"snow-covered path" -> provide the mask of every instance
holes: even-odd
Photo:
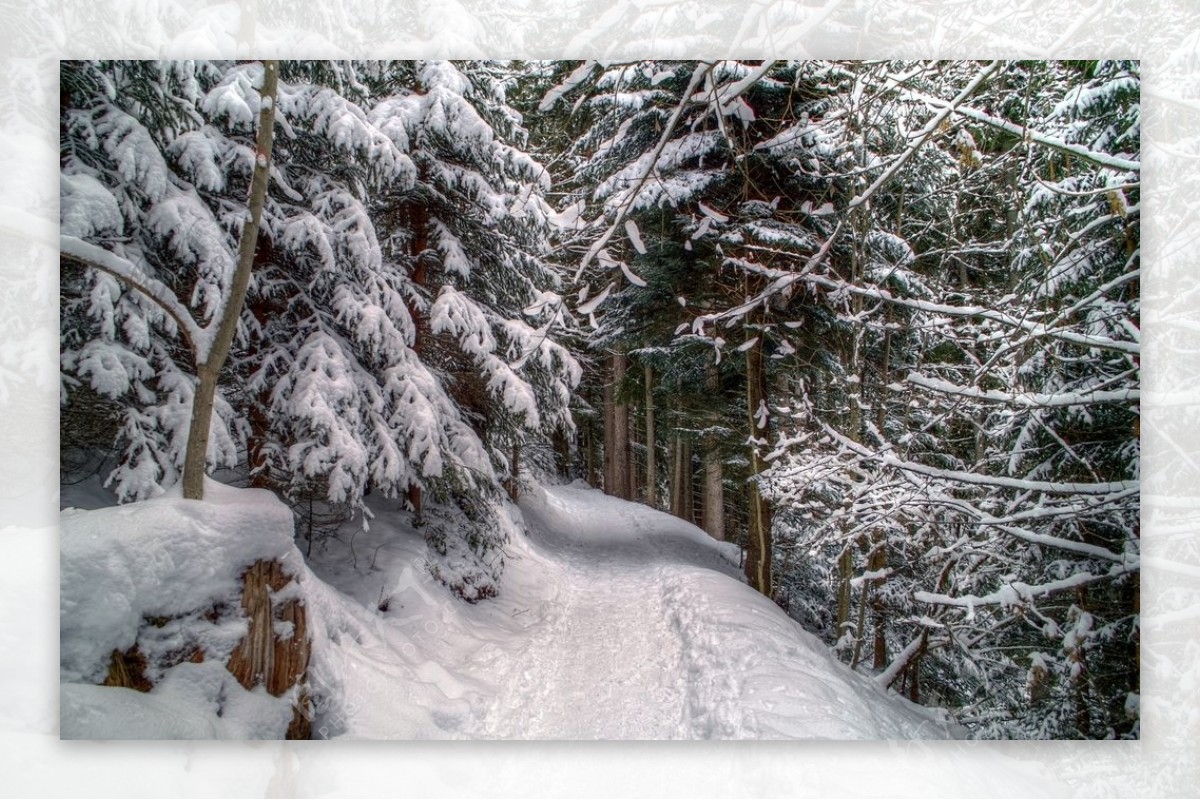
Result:
[[[700,738],[943,738],[950,732],[928,712],[880,689],[874,682],[837,662],[824,646],[740,580],[735,547],[715,542],[700,530],[674,517],[576,485],[538,488],[521,500],[521,510],[530,535],[513,537],[501,597],[471,607],[415,585],[408,566],[393,610],[350,626],[351,636],[320,658],[327,676],[335,675],[345,704],[331,711],[331,734],[365,738],[691,739]],[[406,563],[384,559],[385,571]],[[369,598],[369,588],[353,593]],[[353,677],[370,673],[369,682]]]
[[[521,655],[518,680],[508,682],[488,717],[488,730],[496,736],[534,738],[616,738],[657,739],[678,737],[685,722],[686,694],[681,666],[685,655],[663,591],[670,583],[670,563],[676,559],[726,570],[731,566],[711,548],[699,547],[691,536],[647,535],[644,518],[628,513],[628,504],[612,502],[608,513],[598,513],[595,496],[584,507],[592,511],[585,516],[572,512],[579,507],[569,488],[561,487],[523,505],[533,540],[558,570],[553,595],[546,600],[553,610],[547,623],[531,640]]]

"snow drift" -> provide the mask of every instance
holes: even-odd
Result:
[[[296,576],[307,612],[312,651],[305,689],[314,702],[313,736],[324,738],[504,738],[635,739],[718,738],[943,738],[955,732],[932,711],[913,705],[836,661],[825,646],[739,579],[736,549],[669,515],[611,498],[579,484],[529,488],[520,505],[497,509],[507,564],[500,596],[474,605],[461,602],[429,575],[426,539],[407,513],[377,502],[371,528],[332,541],[305,566],[291,541],[289,512],[267,494],[211,486],[212,502],[190,503],[173,497],[93,512],[63,512],[62,732],[68,738],[246,738],[283,736],[295,697],[243,689],[221,666],[246,624],[243,616],[230,612],[215,621],[191,612],[218,604],[236,608],[238,570],[257,559],[278,559]],[[110,653],[137,643],[153,656],[172,637],[148,635],[167,630],[194,638],[211,657],[163,669],[150,693],[98,686]],[[170,618],[163,629],[145,626],[147,618]]]

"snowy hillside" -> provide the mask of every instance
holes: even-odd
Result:
[[[316,707],[315,737],[390,738],[942,738],[950,732],[927,711],[896,697],[832,659],[826,648],[738,578],[737,551],[676,518],[578,485],[535,488],[506,519],[508,570],[500,597],[470,606],[427,576],[423,535],[408,526],[409,514],[380,508],[369,532],[337,540],[317,557],[310,573],[294,549],[282,556],[299,574],[314,644],[309,678]],[[85,674],[110,648],[130,646],[137,616],[188,610],[200,601],[187,595],[224,596],[233,589],[212,578],[239,562],[263,556],[244,538],[248,529],[227,518],[234,507],[270,523],[270,502],[234,502],[255,493],[225,490],[222,503],[193,504],[172,498],[115,509],[64,513],[63,735],[67,737],[166,738],[279,736],[289,716],[275,699],[242,690],[213,663],[177,665],[150,694],[92,685],[99,676]],[[154,539],[183,505],[200,537],[153,556]],[[247,719],[254,709],[272,712],[256,727]],[[531,535],[522,535],[517,514],[523,515]]]

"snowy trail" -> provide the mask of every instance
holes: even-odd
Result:
[[[671,624],[662,589],[668,582],[664,562],[672,546],[685,553],[690,545],[695,554],[719,564],[713,553],[696,547],[689,539],[647,538],[637,519],[619,514],[592,515],[587,523],[569,514],[569,507],[550,494],[547,504],[526,503],[525,510],[535,544],[559,563],[555,592],[548,601],[554,609],[552,619],[521,654],[518,678],[501,694],[486,723],[490,733],[504,738],[586,738],[659,739],[679,737],[683,725],[686,702],[681,670],[683,647]],[[618,521],[629,527],[614,527]]]
[[[406,576],[393,608],[381,616],[366,608],[343,613],[341,644],[320,658],[322,673],[346,700],[328,713],[330,735],[363,738],[681,739],[710,738],[944,738],[952,733],[928,710],[910,704],[835,660],[826,647],[740,580],[736,549],[669,515],[577,485],[536,488],[520,502],[528,536],[514,535],[501,597],[471,607],[449,598],[441,588],[414,583],[414,551],[397,552],[383,571],[403,569]],[[369,603],[378,591],[344,574],[339,589]]]

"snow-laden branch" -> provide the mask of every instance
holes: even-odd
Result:
[[[966,87],[937,114],[915,135],[914,140],[875,180],[870,186],[848,203],[847,210],[851,211],[865,202],[882,186],[892,179],[898,170],[914,156],[939,127],[946,118],[952,113],[989,77],[1000,67],[1000,60],[994,60],[977,74]]]
[[[937,502],[954,508],[973,517],[981,524],[991,527],[1015,538],[1031,543],[1079,554],[1085,556],[1113,562],[1136,569],[1141,557],[1125,553],[1116,553],[1101,547],[1032,531],[1006,523],[1005,518],[995,517],[961,500],[939,493],[933,497]],[[1140,487],[1134,482],[1133,486],[1123,491],[1114,493],[1104,498],[1107,503],[1115,504],[1138,496]]]
[[[884,687],[889,687],[902,672],[916,654],[925,646],[928,634],[925,630],[922,634],[909,643],[884,671],[875,677],[875,681]]]
[[[983,390],[975,387],[961,386],[944,380],[933,378],[917,373],[910,373],[906,379],[908,383],[940,393],[1031,408],[1041,408],[1116,403],[1138,402],[1140,398],[1139,389],[1129,389],[1106,391],[1066,392],[1049,394],[1028,392],[1024,393],[1003,392],[996,390]]]
[[[943,469],[900,459],[886,449],[877,452],[855,442],[827,425],[822,425],[826,432],[843,446],[863,458],[881,463],[886,466],[912,473],[954,482],[1051,494],[1111,495],[1137,490],[1139,483],[1135,481],[1101,482],[1097,483],[1053,482],[995,476],[988,476],[964,471]]]
[[[843,281],[810,274],[806,280],[822,288],[837,292],[845,292],[883,301],[899,306],[936,315],[990,320],[1014,329],[1024,330],[1034,337],[1044,337],[1056,339],[1084,347],[1134,354],[1140,354],[1140,343],[1118,340],[1103,336],[1053,328],[1047,325],[1018,317],[984,306],[957,306],[899,297],[886,290],[873,287],[863,287]]]
[[[815,254],[809,257],[801,268],[795,271],[777,270],[752,264],[752,271],[773,278],[772,282],[758,294],[735,307],[724,311],[701,315],[693,323],[693,330],[699,333],[706,324],[742,317],[754,309],[764,304],[773,296],[785,290],[797,282],[810,276],[811,272],[826,258],[841,231],[843,221],[839,220],[834,230]],[[726,259],[725,264],[733,263],[741,267],[744,263],[734,259]]]
[[[715,90],[715,101],[719,113],[723,112],[733,101],[764,77],[775,66],[776,60],[764,60],[761,65],[740,79]],[[709,97],[703,92],[690,98],[695,103],[709,102]]]
[[[1097,574],[1086,572],[1077,573],[1066,578],[1037,585],[1031,585],[1021,582],[1013,582],[1005,585],[990,594],[979,596],[971,594],[956,596],[920,591],[914,592],[913,596],[915,600],[928,604],[966,608],[969,612],[978,607],[995,606],[1007,607],[1033,605],[1035,599],[1098,582],[1112,579],[1121,575],[1136,571],[1136,565],[1131,567],[1118,567],[1108,572]]]
[[[212,331],[201,327],[171,289],[167,285],[155,278],[146,274],[131,262],[105,249],[69,235],[60,235],[60,254],[81,264],[110,275],[152,301],[171,317],[192,350],[197,363],[204,363],[211,345]]]
[[[643,186],[655,170],[660,156],[673,135],[676,127],[685,109],[693,102],[691,98],[712,65],[708,62],[700,62],[693,73],[689,84],[664,128],[660,139],[646,164],[645,168],[637,179],[631,191],[619,206],[614,220],[588,250],[573,278],[577,282],[586,268],[607,244],[618,229],[634,203]]]
[[[1084,334],[1008,314],[985,306],[958,306],[896,296],[886,289],[860,286],[846,281],[812,274],[813,269],[821,262],[840,233],[841,221],[817,253],[810,257],[799,270],[788,270],[753,264],[752,271],[773,280],[770,284],[756,296],[731,309],[697,318],[697,323],[703,324],[736,318],[759,306],[772,296],[801,280],[834,293],[844,292],[939,316],[983,319],[995,322],[1011,329],[1024,331],[1035,338],[1049,338],[1084,347],[1138,355],[1141,349],[1140,342],[1119,340],[1093,334]],[[1113,289],[1138,277],[1132,272],[1107,283],[1086,299],[1093,301],[1105,290]],[[1059,314],[1055,322],[1061,322],[1066,315]],[[741,263],[735,263],[744,269],[751,268]],[[725,263],[734,263],[730,258]],[[1082,301],[1075,306],[1082,307]]]
[[[1123,171],[1140,172],[1140,161],[1134,161],[1098,152],[1076,144],[1072,144],[973,108],[964,106],[953,108],[944,100],[914,91],[911,95],[932,107],[952,112],[1005,131],[1022,138],[1062,152],[1070,154],[1105,168]]]

